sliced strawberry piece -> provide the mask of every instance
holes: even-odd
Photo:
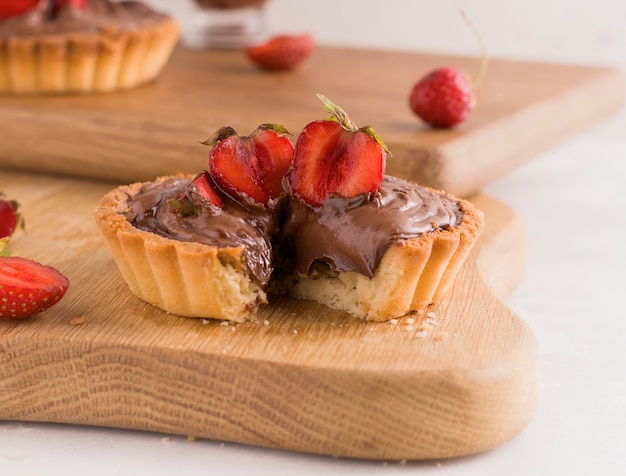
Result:
[[[294,69],[300,65],[313,51],[315,46],[313,36],[309,34],[304,34],[300,35],[281,35],[273,38],[262,44],[251,46],[245,50],[249,58],[262,69],[273,70],[289,70]]]
[[[0,191],[0,239],[3,238],[12,236],[17,227],[24,227],[24,223],[20,214],[18,211],[19,207],[19,203],[14,200],[6,200]]]
[[[223,207],[223,198],[220,192],[209,173],[206,171],[202,171],[192,180],[184,191],[176,198],[169,201],[169,205],[176,211],[184,216],[194,214],[200,211],[202,207],[198,202],[204,203],[212,213],[217,213]]]
[[[4,0],[0,2],[0,19],[5,19],[23,14],[27,12],[36,6],[39,2],[39,0]]]
[[[69,281],[64,275],[54,268],[39,263],[29,259],[18,257],[0,257],[0,319],[14,319],[27,317],[42,312],[57,303],[65,294],[69,286]]]
[[[196,194],[204,201],[209,203],[217,208],[221,208],[223,204],[222,198],[215,186],[213,181],[207,171],[203,171],[193,179],[188,188],[189,193]]]
[[[350,198],[360,194],[377,192],[383,179],[385,171],[387,148],[371,126],[367,126],[359,128],[350,120],[345,112],[322,95],[317,95],[332,115],[331,119],[314,121],[306,126],[300,134],[295,145],[293,166],[288,175],[288,183],[292,194],[310,205],[319,206],[331,195]]]
[[[212,146],[209,158],[209,170],[216,183],[227,193],[235,198],[247,196],[260,203],[267,205],[269,201],[283,192],[282,180],[291,164],[293,156],[293,146],[286,134],[290,134],[288,130],[281,125],[263,124],[248,136],[239,136],[234,128],[227,126],[219,129],[213,136],[202,144]]]

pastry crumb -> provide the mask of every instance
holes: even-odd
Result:
[[[89,319],[85,316],[78,316],[73,318],[69,321],[71,325],[75,326],[85,324],[88,320]]]
[[[196,437],[192,435],[188,435],[187,437],[187,441],[189,442],[193,442],[197,440],[197,437]]]
[[[165,437],[161,438],[161,440],[163,443],[168,443],[172,440],[171,439],[170,437]]]
[[[268,326],[270,324],[269,320],[265,319],[267,320],[264,320],[263,324],[266,326]]]
[[[202,319],[202,324],[206,325],[210,324],[211,321],[210,320],[205,318],[206,319]]]
[[[230,325],[229,321],[221,321],[219,325],[222,326],[228,326]]]
[[[392,325],[397,325],[398,321],[398,319],[394,319],[396,318],[389,320],[389,323]]]
[[[439,332],[433,336],[433,339],[436,341],[442,341],[450,337],[450,334],[447,332]]]
[[[415,337],[418,338],[424,338],[428,336],[429,332],[426,330],[421,330],[417,332],[416,331]]]
[[[406,325],[404,328],[405,331],[413,331],[414,329],[413,325]]]
[[[411,317],[409,317],[409,319],[408,317],[406,321],[407,323],[408,324],[413,324],[415,323],[415,319]]]
[[[435,313],[431,311],[431,312],[426,313],[426,317],[429,318],[435,319],[436,318],[436,314]]]

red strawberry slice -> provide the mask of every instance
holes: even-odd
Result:
[[[211,177],[207,171],[203,171],[193,179],[188,188],[188,192],[192,194],[197,194],[200,198],[202,200],[217,208],[221,208],[223,204],[222,198],[217,190]]]
[[[227,193],[235,198],[247,196],[259,203],[267,205],[270,200],[280,195],[283,191],[282,180],[290,166],[293,156],[293,145],[286,135],[291,133],[283,126],[271,124],[263,124],[248,136],[239,136],[234,128],[228,126],[220,128],[213,136],[202,144],[212,146],[209,158],[209,170],[216,183]]]
[[[332,115],[330,119],[311,122],[300,133],[295,146],[293,166],[288,175],[288,182],[292,195],[313,206],[319,206],[331,195],[349,198],[365,193],[369,194],[377,192],[383,179],[385,171],[387,148],[371,126],[357,127],[342,109],[323,96],[317,95]]]
[[[177,212],[184,216],[192,215],[198,213],[202,208],[198,201],[208,205],[209,212],[217,214],[223,205],[222,195],[210,175],[207,171],[202,171],[191,181],[183,192],[177,197],[169,201],[169,205]]]
[[[273,38],[262,44],[251,46],[245,50],[249,58],[262,69],[273,70],[289,70],[294,69],[300,65],[313,51],[315,46],[313,36],[309,34],[304,34],[300,35],[281,35]]]
[[[35,7],[39,2],[39,0],[4,0],[0,2],[0,19],[5,19],[23,14]]]
[[[14,319],[27,317],[42,312],[57,303],[65,294],[69,286],[69,281],[64,275],[54,268],[39,263],[29,259],[18,257],[0,257],[0,319]]]
[[[12,236],[16,228],[20,225],[23,229],[24,223],[18,211],[19,205],[18,201],[4,199],[4,194],[0,193],[0,239],[3,238]]]

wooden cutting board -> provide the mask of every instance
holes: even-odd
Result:
[[[224,326],[216,321],[175,317],[140,301],[129,293],[93,220],[92,211],[110,184],[14,173],[0,170],[0,182],[6,194],[22,202],[28,233],[18,233],[10,245],[15,255],[33,258],[63,270],[72,284],[64,299],[50,310],[22,321],[0,321],[0,419],[92,425],[186,435],[310,453],[371,459],[418,459],[450,457],[483,451],[504,443],[519,433],[532,418],[538,394],[538,346],[532,331],[498,300],[516,287],[523,273],[525,224],[511,209],[483,194],[472,199],[486,213],[486,228],[446,301],[428,310],[432,314],[407,317],[386,323],[368,323],[316,304],[284,298],[261,310],[258,322]]]
[[[622,105],[625,93],[624,74],[614,69],[523,62],[491,59],[486,79],[477,92],[478,107],[466,123],[454,130],[430,130],[411,114],[407,100],[413,84],[429,70],[450,63],[476,76],[479,66],[479,59],[426,54],[331,48],[318,48],[305,66],[294,72],[273,74],[256,70],[240,51],[192,51],[178,48],[158,81],[136,90],[104,95],[45,97],[0,97],[0,166],[32,171],[109,179],[122,184],[177,172],[194,173],[205,166],[208,148],[198,144],[223,125],[230,125],[246,135],[263,122],[281,123],[297,134],[307,122],[327,116],[315,94],[320,92],[345,108],[358,125],[372,124],[392,150],[387,172],[462,196],[470,194],[560,142],[608,117]]]

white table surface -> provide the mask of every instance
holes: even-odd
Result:
[[[483,190],[517,210],[527,222],[527,270],[523,281],[505,303],[531,326],[538,338],[541,350],[541,393],[537,413],[527,428],[513,440],[487,453],[450,460],[419,462],[370,462],[319,457],[204,440],[189,441],[185,438],[163,434],[51,424],[0,422],[0,475],[11,475],[194,475],[217,474],[286,475],[408,474],[467,475],[626,475],[626,205],[626,112],[564,143]],[[523,27],[516,24],[513,36],[505,37],[506,28],[491,30],[487,8],[476,1],[468,1],[486,32],[503,37],[497,54],[581,62],[601,58],[603,63],[623,64],[626,56],[623,28],[613,30],[619,19],[626,20],[624,2],[568,2],[570,19],[581,24],[576,36],[568,29],[553,29],[544,18],[544,29],[532,24],[545,46],[530,44],[537,35],[524,35]],[[586,19],[590,3],[604,11],[604,22],[590,33]],[[337,43],[343,38],[336,33],[319,30],[316,34]],[[586,37],[598,40],[585,49],[576,44]],[[294,5],[285,0],[275,0],[272,8]],[[549,4],[543,0],[529,2],[529,9]],[[277,10],[272,11],[274,25],[282,18]],[[393,44],[380,41],[381,46],[401,47],[406,43]],[[320,0],[317,5],[332,4],[331,0]],[[524,13],[518,3],[514,14]]]

